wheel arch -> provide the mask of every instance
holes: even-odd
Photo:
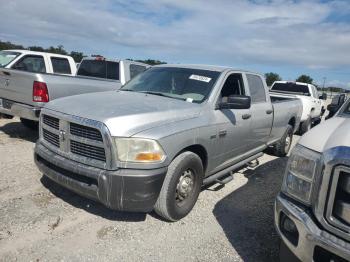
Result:
[[[197,154],[200,158],[202,162],[203,166],[203,170],[205,174],[208,164],[208,153],[206,149],[203,145],[199,144],[192,144],[194,145],[190,145],[182,149],[176,154],[172,160],[176,158],[179,155],[184,152],[188,152],[187,151]]]

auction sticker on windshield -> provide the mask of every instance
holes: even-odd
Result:
[[[188,78],[193,80],[202,81],[208,83],[211,81],[211,78],[203,76],[197,75],[192,74],[192,75]]]

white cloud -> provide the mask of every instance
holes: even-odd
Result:
[[[127,1],[77,1],[59,0],[53,1],[15,0],[1,5],[0,14],[2,21],[0,25],[0,38],[22,41],[39,44],[44,40],[49,43],[56,44],[63,43],[76,49],[87,50],[103,53],[101,48],[126,50],[147,56],[168,58],[170,61],[227,64],[260,64],[301,66],[312,69],[350,67],[350,22],[333,22],[329,17],[335,14],[350,15],[350,5],[349,1],[333,1],[329,3],[321,3],[317,1],[296,1],[286,0],[264,1],[230,0],[207,1],[165,0],[143,1],[139,0]]]

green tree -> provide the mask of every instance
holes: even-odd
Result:
[[[267,73],[265,75],[267,85],[270,86],[276,81],[278,81],[282,80],[280,76],[279,75],[279,74],[271,72]]]
[[[300,75],[296,80],[296,82],[299,82],[311,84],[313,83],[313,80],[310,76],[306,75],[302,74],[304,75]]]
[[[73,57],[73,58],[76,63],[80,63],[81,61],[85,56],[82,52],[72,51],[71,50],[70,56]]]
[[[6,42],[4,42],[0,40],[0,50],[15,49],[23,49],[25,48],[21,45],[14,44],[8,41]]]
[[[159,60],[149,59],[145,59],[147,60],[135,60],[135,61],[144,63],[150,65],[156,65],[165,64],[167,63]]]

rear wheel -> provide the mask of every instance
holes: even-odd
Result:
[[[273,153],[274,155],[279,157],[283,157],[287,155],[291,147],[293,138],[293,127],[290,125],[288,125],[284,135],[283,136],[280,140],[280,141],[275,144],[273,149]]]
[[[301,136],[302,135],[305,134],[307,132],[311,129],[312,123],[312,121],[310,117],[308,119],[301,123],[299,132]]]
[[[176,221],[186,216],[193,208],[198,198],[203,180],[203,166],[200,157],[194,153],[190,152],[184,152],[176,157],[170,164],[159,196],[154,208],[157,214],[170,221]]]
[[[26,127],[33,130],[38,130],[38,122],[35,121],[22,118],[20,118],[21,123]]]

